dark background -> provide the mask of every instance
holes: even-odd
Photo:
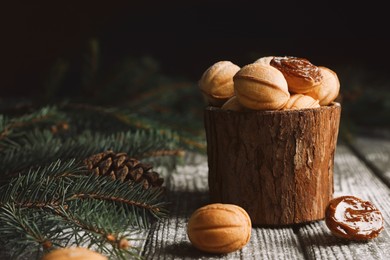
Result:
[[[270,55],[284,55],[304,57],[310,60],[313,64],[326,66],[340,72],[341,82],[348,82],[341,74],[344,70],[358,74],[364,71],[375,79],[379,78],[387,84],[390,57],[389,46],[387,10],[374,1],[342,5],[324,1],[310,4],[296,1],[281,2],[277,1],[102,1],[24,1],[14,1],[2,7],[1,68],[2,75],[0,81],[2,91],[0,97],[36,97],[40,95],[51,68],[58,59],[68,60],[74,71],[78,70],[88,43],[91,38],[98,39],[101,53],[101,62],[107,68],[113,66],[125,56],[137,57],[147,55],[157,60],[163,73],[172,77],[180,76],[196,82],[207,67],[218,60],[230,60],[240,66],[250,63],[260,57]],[[70,81],[67,88],[78,88],[78,81],[74,75],[74,82]]]

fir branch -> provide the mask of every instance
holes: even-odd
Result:
[[[139,94],[128,101],[128,106],[137,111],[141,111],[141,110],[146,108],[144,104],[152,104],[154,105],[168,102],[172,102],[174,100],[173,95],[177,95],[180,96],[180,93],[187,89],[188,89],[188,84],[179,83],[175,83],[169,82],[169,84],[163,84],[159,86],[156,86],[148,91],[144,91],[144,92]],[[168,109],[170,106],[164,106]]]
[[[158,207],[154,205],[150,205],[143,202],[142,202],[120,198],[112,196],[103,195],[99,194],[89,194],[82,193],[78,194],[74,194],[72,197],[74,199],[92,199],[106,201],[111,201],[117,203],[125,204],[129,206],[132,206],[145,209],[152,212],[156,213],[160,212],[160,207]]]
[[[46,164],[59,158],[63,160],[74,158],[82,160],[93,154],[99,153],[110,149],[119,152],[125,152],[131,156],[140,159],[146,158],[153,155],[154,157],[158,155],[152,153],[155,151],[173,151],[178,150],[178,142],[174,134],[168,131],[162,133],[152,130],[143,130],[122,132],[114,134],[108,135],[86,131],[72,138],[63,139],[47,130],[42,131],[36,130],[29,133],[15,141],[9,140],[3,143],[5,150],[0,152],[0,170],[3,180],[13,176],[22,170],[31,167]],[[174,152],[172,156],[181,155]],[[167,154],[159,154],[162,156]]]
[[[158,111],[138,112],[133,106],[125,107],[114,107],[108,108],[84,104],[67,104],[63,107],[71,111],[75,110],[78,114],[73,123],[79,128],[86,129],[93,129],[97,131],[109,132],[114,130],[121,131],[130,129],[135,130],[144,130],[149,131],[152,129],[157,129],[154,131],[163,133],[170,132],[178,142],[182,148],[196,151],[204,153],[206,148],[203,127],[199,119],[184,111],[184,115],[180,115],[173,113],[162,113]]]
[[[148,152],[145,153],[141,156],[144,157],[154,157],[159,156],[157,157],[164,156],[182,156],[180,157],[184,156],[185,151],[184,150],[184,149],[166,149],[162,150],[155,150]]]
[[[38,204],[46,205],[52,203],[57,203],[62,186],[72,182],[71,178],[77,178],[85,174],[85,169],[78,164],[73,159],[66,162],[62,162],[58,160],[44,167],[39,167],[36,169],[31,169],[25,174],[19,176],[13,179],[6,185],[0,188],[0,207],[11,201],[16,205],[20,207],[27,208],[33,207],[31,203],[35,205]]]
[[[72,209],[66,210],[55,210],[55,216],[49,214],[50,207],[38,210],[20,208],[8,204],[0,208],[0,240],[7,249],[7,252],[12,252],[12,257],[19,258],[25,255],[29,255],[34,252],[38,257],[44,253],[57,247],[74,246],[94,247],[96,251],[105,252],[109,255],[115,255],[119,257],[130,256],[134,258],[138,258],[138,249],[131,246],[132,233],[138,232],[126,222],[123,212],[118,213],[114,212],[108,207],[101,204],[94,203],[94,205],[87,207],[83,204],[74,204]]]
[[[52,245],[65,246],[72,244],[78,245],[87,243],[91,246],[97,246],[101,252],[115,252],[119,257],[127,254],[134,255],[134,249],[124,245],[131,232],[140,228],[148,227],[152,219],[158,219],[166,215],[166,203],[162,201],[163,189],[159,188],[144,190],[140,184],[122,183],[103,177],[89,176],[84,174],[84,170],[73,160],[64,163],[58,161],[45,167],[30,171],[26,174],[14,179],[7,185],[0,188],[0,239],[9,241],[6,246],[17,246],[24,249],[28,248],[38,250],[38,254],[45,249],[50,249]],[[111,241],[114,233],[115,240]],[[62,230],[72,230],[64,232]]]
[[[64,208],[60,211],[55,211],[55,214],[61,218],[64,222],[64,228],[73,230],[79,235],[80,231],[85,237],[94,237],[94,239],[86,239],[70,241],[71,245],[87,245],[89,248],[94,246],[95,241],[100,241],[101,245],[100,250],[110,245],[122,249],[128,249],[118,244],[121,241],[119,240],[130,236],[135,230],[134,226],[131,225],[126,217],[126,212],[117,209],[112,211],[112,205],[91,200],[87,204],[83,201],[72,201],[69,208]],[[72,235],[77,235],[74,231]]]
[[[96,106],[88,104],[64,104],[63,108],[71,112],[74,111],[78,114],[77,118],[74,118],[74,122],[78,128],[87,129],[99,129],[104,130],[104,128],[112,129],[112,127],[118,127],[122,126],[122,129],[142,129],[147,130],[154,129],[158,129],[154,123],[146,118],[135,115],[134,116],[134,112],[126,112],[125,108],[113,107],[109,108],[105,107]],[[91,127],[92,125],[98,127]]]
[[[18,257],[18,259],[37,250],[37,255],[39,255],[42,251],[47,249],[53,245],[52,241],[60,241],[64,239],[59,235],[61,232],[61,226],[58,225],[58,221],[51,216],[42,211],[33,211],[20,208],[11,203],[8,203],[0,207],[0,240],[3,246],[8,249],[7,252],[11,254],[11,259]],[[59,242],[54,242],[55,244]]]
[[[148,227],[152,219],[155,218],[159,219],[165,216],[167,212],[165,208],[167,204],[161,201],[165,189],[161,188],[153,188],[145,190],[142,188],[142,184],[136,184],[127,182],[123,183],[117,180],[115,181],[105,177],[89,176],[91,177],[80,180],[71,187],[69,187],[68,193],[72,195],[64,200],[66,201],[81,200],[90,200],[105,201],[110,203],[119,205],[125,208],[127,212],[132,212],[131,214],[135,216],[133,225],[144,227]],[[137,216],[143,216],[141,219],[137,218]]]
[[[85,175],[85,168],[80,166],[73,160],[63,163],[60,160],[45,167],[30,171],[26,174],[13,179],[10,183],[2,188],[3,193],[0,197],[0,207],[11,201],[16,205],[23,208],[36,208],[43,205],[56,208],[59,203],[66,208],[69,206],[69,202],[76,200],[95,200],[106,201],[124,206],[132,211],[141,212],[145,216],[152,216],[158,218],[163,217],[166,212],[164,209],[165,204],[160,201],[163,194],[163,188],[153,188],[145,190],[142,188],[142,184],[136,184],[128,182],[121,183],[120,181],[111,179],[103,176]],[[143,218],[142,221],[136,221],[141,226],[147,226],[151,218]]]
[[[64,120],[65,117],[63,113],[59,112],[56,107],[44,107],[32,113],[10,119],[0,114],[0,149],[2,146],[1,141],[7,138],[12,138],[12,135],[16,135],[18,131],[24,128],[33,126],[41,123],[50,124],[56,123],[60,120]]]

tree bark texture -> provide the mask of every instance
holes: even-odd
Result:
[[[254,225],[286,225],[302,223],[323,219],[325,215],[325,209],[333,194],[333,179],[334,157],[338,134],[341,110],[339,102],[331,105],[313,109],[290,110],[280,111],[260,111],[244,112],[228,111],[213,107],[206,107],[204,116],[207,144],[209,175],[208,179],[211,202],[229,203],[241,206],[248,212]]]

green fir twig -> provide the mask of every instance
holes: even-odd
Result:
[[[127,241],[132,233],[138,230],[147,228],[153,220],[157,220],[167,215],[166,204],[163,200],[163,188],[143,189],[142,185],[127,182],[123,183],[104,177],[98,177],[85,174],[85,169],[72,160],[67,162],[58,161],[45,167],[33,170],[12,180],[9,184],[0,188],[0,239],[4,244],[6,248],[14,248],[18,250],[10,250],[13,254],[22,255],[32,250],[39,255],[56,247],[78,245],[97,246],[97,251],[113,254],[123,258],[124,254],[136,255],[131,246],[124,246],[123,241]]]
[[[35,127],[39,124],[47,124],[52,125],[59,122],[60,120],[64,120],[64,114],[58,111],[57,107],[44,107],[30,114],[27,114],[23,116],[10,119],[3,115],[0,115],[0,141],[1,141],[7,138],[11,138],[14,136],[20,135],[22,131],[26,128],[35,126]],[[0,144],[0,152],[1,150],[1,142]]]

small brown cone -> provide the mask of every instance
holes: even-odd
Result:
[[[137,183],[143,183],[144,189],[155,187],[161,187],[163,183],[163,178],[160,178],[157,172],[152,171],[152,165],[142,163],[136,159],[130,157],[125,153],[116,153],[110,150],[105,152],[104,152],[93,155],[84,160],[84,164],[86,165],[88,170],[92,173],[98,176],[108,176],[115,180],[119,180],[122,182],[131,181]]]

